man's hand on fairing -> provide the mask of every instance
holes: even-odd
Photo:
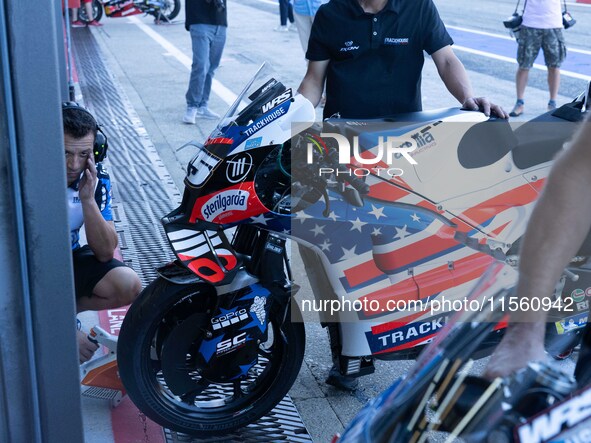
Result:
[[[462,102],[462,108],[469,110],[479,111],[483,112],[486,116],[490,116],[492,112],[492,114],[500,118],[507,119],[509,116],[503,109],[501,106],[491,103],[486,97],[471,97]]]

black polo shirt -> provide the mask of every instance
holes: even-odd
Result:
[[[189,31],[190,25],[197,24],[205,24],[221,26],[227,26],[227,17],[226,0],[222,3],[215,0],[186,0],[185,5],[185,29]],[[217,7],[222,5],[221,4],[225,5],[222,7]]]
[[[325,118],[338,112],[343,118],[375,118],[402,112],[421,111],[421,73],[424,62],[424,51],[431,54],[453,42],[444,25],[432,0],[389,0],[386,6],[377,14],[365,13],[357,0],[332,0],[320,7],[314,19],[306,57],[312,61],[330,60],[327,68]]]

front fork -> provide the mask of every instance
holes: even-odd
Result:
[[[244,262],[248,271],[259,278],[262,285],[271,292],[273,304],[272,308],[279,309],[280,317],[285,322],[291,297],[300,288],[293,284],[290,264],[286,249],[286,240],[278,235],[265,231],[249,225],[240,225],[237,230],[232,240],[232,246],[239,255],[251,254]]]

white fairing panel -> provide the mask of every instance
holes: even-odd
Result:
[[[258,131],[238,146],[233,152],[234,154],[251,148],[249,146],[263,146],[283,143],[290,139],[294,134],[301,132],[313,125],[316,117],[314,108],[310,101],[306,99],[303,95],[298,94],[293,97],[288,111],[278,118]],[[257,139],[256,144],[252,145],[249,141]]]

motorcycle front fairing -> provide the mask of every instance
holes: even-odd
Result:
[[[281,211],[279,207],[283,195],[290,187],[290,177],[280,172],[277,167],[267,168],[267,164],[282,156],[283,145],[290,140],[294,131],[299,131],[312,124],[315,116],[314,110],[310,102],[271,77],[264,64],[246,86],[204,144],[193,142],[186,145],[197,152],[188,165],[182,205],[162,219],[163,225],[171,246],[183,266],[203,280],[216,285],[224,284],[231,280],[235,271],[240,268],[240,262],[225,235],[224,230],[243,223],[258,225],[264,229],[280,232],[289,231],[290,214]],[[261,177],[272,169],[273,176]]]
[[[267,254],[278,251],[262,272],[253,272],[250,266],[252,259],[242,252],[238,253],[226,234],[229,229],[242,224],[263,226],[268,230],[282,232],[289,227],[290,215],[279,207],[283,191],[289,189],[289,177],[275,166],[290,150],[283,145],[292,137],[292,123],[314,115],[311,103],[301,96],[294,97],[291,90],[270,77],[261,69],[237,98],[205,143],[190,142],[184,147],[196,151],[188,165],[183,198],[180,206],[162,219],[164,230],[178,260],[160,270],[162,276],[173,283],[184,284],[206,283],[215,286],[215,300],[209,304],[208,314],[195,313],[195,321],[185,321],[169,332],[168,353],[162,356],[168,363],[162,370],[172,392],[180,396],[189,384],[182,362],[198,336],[207,330],[207,335],[199,342],[195,362],[201,369],[200,374],[211,382],[223,383],[243,379],[258,361],[259,343],[266,341],[273,310],[288,309],[284,299],[290,295],[289,289],[268,282],[267,274],[283,274],[283,245],[278,241],[271,252],[258,251],[263,263]]]

